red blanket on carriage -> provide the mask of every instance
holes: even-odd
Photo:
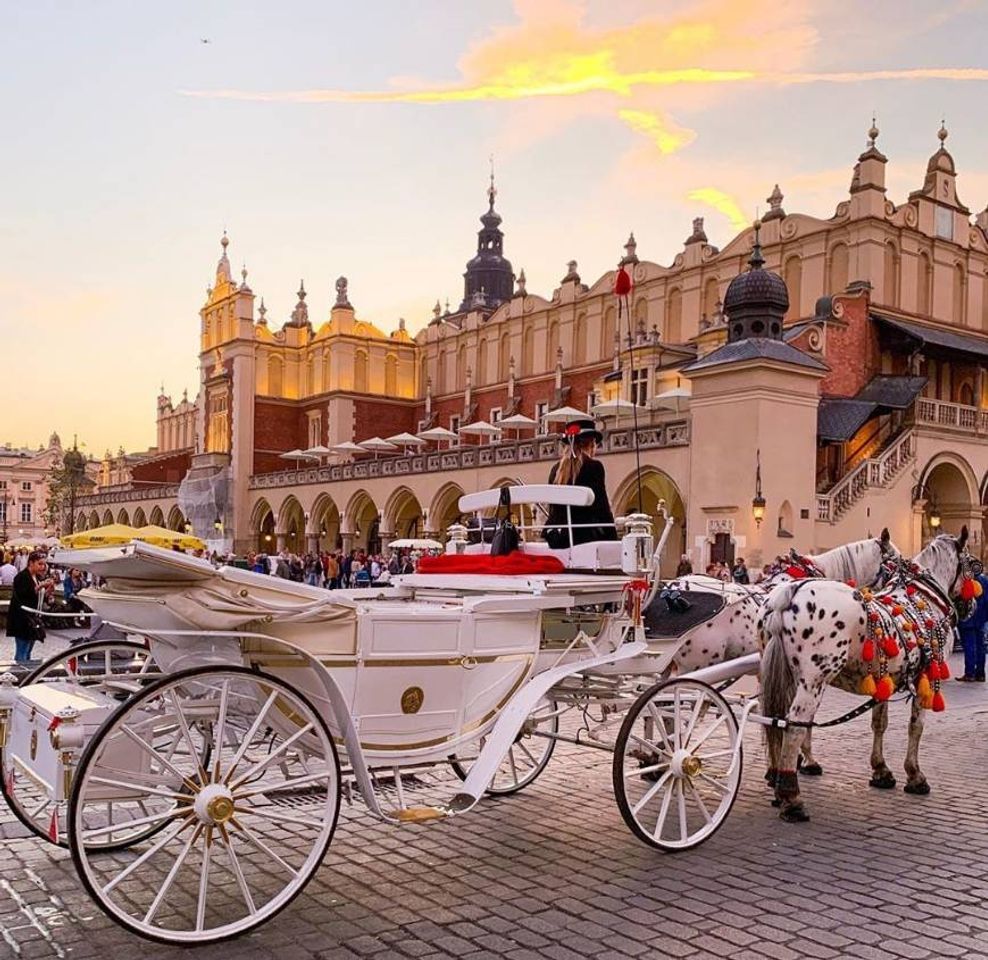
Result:
[[[507,555],[493,556],[486,554],[443,554],[436,556],[422,556],[418,562],[418,572],[429,574],[536,575],[561,573],[565,571],[563,563],[555,556],[544,554],[527,554],[517,550]]]

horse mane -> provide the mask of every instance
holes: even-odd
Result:
[[[881,548],[873,537],[836,547],[821,554],[810,556],[810,560],[832,579],[839,580],[872,580],[877,572],[877,566],[875,571],[863,571],[858,564],[858,559],[864,557],[871,560],[876,558],[867,556],[868,551],[872,550],[876,551],[879,564],[881,560]]]
[[[948,597],[956,576],[959,553],[956,539],[951,534],[940,534],[934,538],[913,558],[912,563],[935,580]]]

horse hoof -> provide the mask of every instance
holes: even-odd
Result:
[[[810,821],[810,817],[801,804],[796,804],[787,808],[780,810],[779,816],[784,822],[791,823],[802,823]]]
[[[782,802],[779,798],[775,798],[771,800],[771,804],[774,808],[778,808],[782,806]]]
[[[925,796],[930,794],[931,790],[930,786],[927,781],[916,783],[907,783],[904,788],[904,792],[913,795]]]
[[[800,768],[800,773],[806,776],[810,776],[815,777],[823,775],[823,767],[818,763],[806,764]]]
[[[896,786],[896,780],[890,773],[877,777],[872,777],[869,781],[869,786],[877,789],[881,789],[885,790],[892,789]]]

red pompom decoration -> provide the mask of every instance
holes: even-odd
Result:
[[[940,664],[934,659],[929,665],[927,672],[930,680],[933,681],[937,681],[941,679]]]
[[[893,616],[900,616],[903,612],[903,608],[901,604],[896,604],[892,606],[892,611]]]
[[[877,684],[875,694],[875,699],[881,702],[888,701],[894,692],[895,686],[891,678],[886,675],[881,678]]]
[[[924,621],[924,625],[927,630],[932,630],[935,625],[935,621],[931,618],[926,618]]]
[[[870,623],[876,623],[880,620],[880,616],[877,611],[871,611],[868,615]]]
[[[879,598],[881,602],[887,606],[891,606],[894,602],[892,597],[888,595],[885,595]]]
[[[943,695],[940,691],[936,691],[933,696],[932,703],[932,708],[933,712],[944,712],[946,704]]]
[[[632,278],[623,266],[618,271],[615,281],[614,293],[618,296],[625,296],[629,294],[632,288]]]
[[[883,641],[882,645],[885,656],[890,658],[896,656],[900,653],[898,642],[891,637],[886,637]]]
[[[909,584],[906,588],[907,595],[911,597],[915,595],[918,589],[913,584]]]
[[[861,659],[866,662],[870,662],[874,660],[875,654],[875,647],[874,643],[871,639],[867,639],[862,643]]]
[[[965,577],[962,582],[960,593],[961,600],[970,601],[975,599],[975,582],[969,577]]]
[[[806,578],[807,574],[805,570],[801,568],[793,566],[791,566],[786,569],[786,573],[793,579],[797,580]]]
[[[909,639],[906,644],[907,650],[911,651],[915,649],[918,643],[913,639]]]
[[[942,661],[944,662],[940,662],[940,680],[946,680],[950,679],[950,672],[949,667],[946,661]]]
[[[845,581],[848,586],[854,588],[858,585],[855,579],[851,578]]]

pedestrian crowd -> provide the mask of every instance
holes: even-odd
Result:
[[[417,556],[409,551],[392,552],[390,556],[358,550],[345,551],[337,550],[332,552],[310,553],[300,555],[284,551],[274,554],[248,552],[246,560],[247,568],[254,572],[327,589],[354,588],[388,585],[394,575],[415,573]]]

